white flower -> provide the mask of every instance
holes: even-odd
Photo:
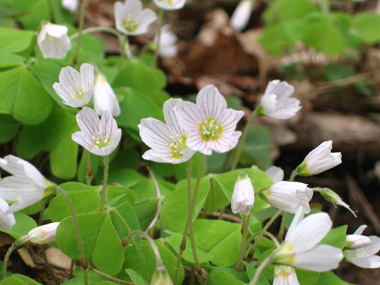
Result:
[[[80,68],[80,73],[76,70],[69,66],[62,68],[59,77],[59,83],[54,83],[53,86],[54,90],[63,101],[63,103],[71,107],[76,108],[86,106],[90,101],[92,97],[94,90],[94,68],[91,64],[83,63]]]
[[[68,28],[65,26],[48,23],[43,25],[42,29],[38,35],[37,42],[44,58],[62,59],[66,57],[67,53],[71,48],[71,42],[67,34]]]
[[[129,35],[140,35],[146,33],[150,24],[154,22],[157,18],[156,14],[152,10],[148,8],[142,10],[142,2],[139,0],[126,0],[124,3],[120,2],[116,2],[114,6],[115,16],[116,29],[122,33]]]
[[[297,111],[301,109],[300,103],[298,99],[293,98],[289,98],[294,91],[294,87],[286,82],[284,81],[274,80],[269,83],[261,100],[261,106],[259,107],[258,114],[271,117],[278,119],[288,119],[294,116]]]
[[[320,272],[331,270],[337,268],[339,263],[343,257],[342,251],[338,248],[322,244],[318,244],[326,235],[332,227],[332,222],[329,216],[325,213],[321,213],[313,214],[300,221],[300,217],[303,215],[302,211],[297,211],[296,215],[286,235],[285,240],[279,248],[274,251],[272,256],[274,263],[291,266],[306,270]]]
[[[299,285],[299,284],[296,273],[293,267],[289,266],[274,266],[274,280],[273,285]]]
[[[17,201],[6,210],[6,213],[12,213],[23,209],[38,202],[51,192],[45,190],[50,189],[50,186],[54,187],[32,164],[20,158],[8,154],[4,159],[0,159],[0,167],[14,176],[9,176],[0,181],[0,197],[9,201]]]
[[[55,223],[51,223],[41,226],[37,227],[28,232],[28,233],[25,238],[29,241],[36,244],[41,244],[39,245],[50,243],[55,241],[55,236],[57,228],[59,224],[59,222],[53,222]]]
[[[234,188],[231,202],[231,206],[232,212],[236,214],[236,213],[241,212],[245,215],[249,215],[253,206],[255,197],[254,190],[251,180],[246,173],[242,172],[239,176],[235,184],[234,183]]]
[[[171,31],[171,24],[166,24],[168,25],[164,25],[161,29],[160,37],[158,51],[160,55],[160,56],[164,57],[169,58],[177,56],[177,52],[178,52],[176,45],[177,39],[176,35]],[[155,42],[157,42],[157,39],[155,39]]]
[[[196,99],[197,104],[189,102],[184,102],[175,108],[178,119],[183,128],[189,132],[188,139],[186,143],[189,148],[207,155],[211,155],[213,150],[220,153],[227,152],[236,146],[238,140],[241,135],[241,131],[235,131],[237,123],[243,117],[244,112],[227,108],[227,104],[225,99],[213,85],[209,85],[200,90]]]
[[[6,230],[9,229],[11,229],[15,223],[16,223],[15,218],[13,213],[7,213],[8,208],[9,210],[9,206],[7,203],[4,199],[0,198],[0,227]]]
[[[281,168],[276,166],[273,166],[269,168],[264,172],[272,179],[273,183],[275,183],[283,181],[284,177],[284,172]]]
[[[189,160],[195,152],[187,147],[186,143],[188,138],[188,133],[179,125],[178,120],[174,111],[175,106],[177,106],[183,101],[180,99],[169,99],[164,104],[163,111],[166,124],[154,118],[141,119],[141,124],[138,125],[140,131],[140,135],[144,143],[150,147],[151,149],[144,153],[143,157],[144,159],[162,163],[167,163],[178,164]]]
[[[79,6],[79,0],[62,0],[62,5],[64,9],[65,7],[65,9],[70,11],[74,13],[75,12],[76,12]]]
[[[121,138],[121,129],[118,128],[116,121],[111,114],[107,112],[103,113],[100,121],[99,117],[96,115],[95,111],[87,107],[85,107],[77,114],[76,118],[81,131],[72,134],[72,139],[80,145],[92,153],[99,156],[106,156],[112,153],[119,143]]]
[[[242,0],[237,7],[233,13],[230,22],[231,26],[235,29],[240,31],[244,29],[247,25],[249,20],[252,13],[253,8],[254,0]]]
[[[281,181],[274,184],[268,189],[260,193],[261,197],[265,199],[274,207],[283,211],[291,213],[296,213],[299,206],[303,206],[305,214],[310,212],[309,200],[310,201],[313,195],[313,191],[307,187],[307,184],[296,182]]]
[[[342,162],[341,158],[342,156],[340,152],[333,153],[331,152],[332,146],[332,141],[330,140],[322,143],[316,148],[309,153],[305,158],[303,162],[297,167],[297,175],[304,176],[308,176],[315,175],[330,169],[338,165]]]
[[[120,115],[120,108],[119,103],[114,92],[112,88],[105,77],[105,76],[98,72],[96,79],[94,89],[94,108],[97,114],[100,115],[107,111],[114,116]]]
[[[354,242],[354,244],[349,245],[352,249],[354,245],[356,249],[348,250],[346,252],[346,259],[357,266],[363,268],[380,268],[380,256],[374,255],[379,252],[380,248],[380,238],[376,236],[368,236],[369,241],[363,238],[366,237],[361,235],[367,226],[366,225],[362,225],[355,231],[353,235],[348,235],[347,238],[348,241]]]
[[[166,10],[177,10],[183,8],[186,2],[186,0],[153,0],[156,5],[161,9]]]

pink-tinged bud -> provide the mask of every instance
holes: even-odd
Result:
[[[361,235],[347,235],[347,237],[346,242],[344,247],[348,249],[356,249],[361,248],[367,246],[371,243],[371,239],[370,241],[369,237]]]
[[[241,172],[234,186],[231,204],[231,208],[233,213],[241,212],[245,215],[249,215],[253,206],[255,197],[254,190],[251,180],[245,172]]]

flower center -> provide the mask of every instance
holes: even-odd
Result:
[[[126,19],[122,20],[122,26],[129,32],[133,32],[138,28],[138,24],[135,18],[130,16],[129,15]]]
[[[173,152],[172,153],[172,157],[176,159],[182,159],[183,157],[183,150],[185,150],[187,148],[186,143],[186,139],[188,139],[184,136],[180,136],[182,137],[176,138],[172,137],[172,141],[170,144],[170,146]]]
[[[85,95],[85,91],[84,90],[80,90],[75,93],[70,95],[74,98],[77,99],[83,99],[84,95]]]
[[[291,265],[295,262],[295,258],[293,250],[294,246],[291,244],[285,243],[274,252],[274,262],[278,264]]]
[[[108,147],[110,144],[111,146],[111,138],[107,135],[104,137],[102,136],[100,132],[97,132],[99,133],[95,136],[94,134],[92,137],[94,141],[94,145],[98,147],[100,149]]]
[[[199,129],[201,133],[203,140],[208,141],[213,140],[217,140],[220,136],[222,131],[222,127],[212,118],[209,119],[204,121],[204,122],[199,125]]]

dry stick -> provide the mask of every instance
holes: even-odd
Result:
[[[203,157],[196,182],[193,195],[191,200],[191,204],[189,206],[188,216],[183,235],[180,247],[176,265],[174,275],[174,284],[176,284],[178,275],[178,271],[183,253],[186,247],[186,239],[190,224],[192,221],[192,216],[196,200],[197,193],[199,188],[200,181],[202,176],[203,169],[207,156],[208,155],[203,155]],[[191,170],[191,167],[190,170],[188,168],[188,177]],[[188,167],[190,167],[190,163],[188,163]],[[187,191],[191,191],[191,189]]]
[[[78,221],[70,198],[64,190],[57,186],[57,192],[61,194],[63,196],[67,203],[69,207],[71,214],[72,218],[78,246],[81,258],[81,263],[84,279],[84,285],[88,285],[88,262],[85,256],[83,246],[80,235]]]
[[[82,37],[82,33],[84,25],[85,16],[85,12],[88,0],[83,0],[81,7],[80,14],[79,30],[78,35],[77,43],[75,53],[73,59],[72,65],[74,65],[74,67],[77,63],[77,60],[79,55],[79,51]]]
[[[251,114],[249,118],[243,131],[242,135],[237,151],[233,164],[231,170],[235,170],[237,166],[242,149],[248,133],[248,131],[252,122],[257,114],[257,109],[255,109]]]
[[[148,167],[146,168],[148,169],[150,176],[151,176],[155,186],[157,194],[158,202],[156,213],[154,218],[145,231],[147,234],[154,225],[158,219],[160,213],[161,205],[161,199],[160,190],[157,181],[150,168]]]
[[[95,268],[91,266],[90,267],[91,269],[97,273],[107,278],[108,279],[121,284],[134,285],[135,285],[135,283],[119,279],[107,274],[102,272]]]

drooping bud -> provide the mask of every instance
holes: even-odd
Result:
[[[156,268],[151,280],[150,285],[173,285],[173,283],[167,270],[165,267],[160,267],[162,268]]]
[[[332,190],[328,188],[324,188],[317,190],[317,191],[321,193],[322,197],[326,200],[330,202],[336,206],[340,206],[344,207],[350,211],[355,217],[357,217],[354,211],[351,209],[349,205],[345,203],[339,195]]]

